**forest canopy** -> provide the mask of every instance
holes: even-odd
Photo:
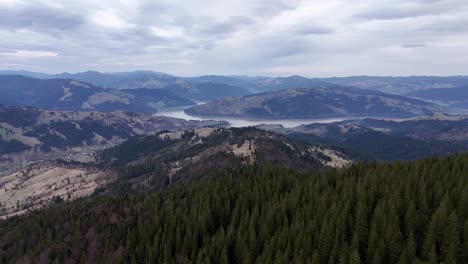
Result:
[[[249,166],[220,173],[183,185],[175,186],[164,192],[117,197],[94,197],[31,213],[26,217],[15,217],[0,223],[0,263],[26,262],[153,263],[377,263],[462,263],[468,259],[468,155],[457,155],[441,159],[428,159],[414,162],[385,164],[356,164],[347,169],[301,172],[290,169],[267,166]]]

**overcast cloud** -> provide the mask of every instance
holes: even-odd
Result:
[[[207,74],[264,75],[281,76],[298,74],[312,77],[362,75],[468,75],[468,0],[286,0],[213,0],[181,1],[177,0],[135,1],[126,0],[110,1],[83,0],[41,1],[0,0],[0,69],[27,70],[52,73],[92,70],[104,71],[151,70],[186,76]]]

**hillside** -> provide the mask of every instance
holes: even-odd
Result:
[[[163,131],[181,131],[209,126],[227,126],[228,122],[206,121],[188,121],[166,117],[157,117],[139,113],[121,112],[97,112],[55,111],[32,108],[3,106],[0,105],[0,176],[20,170],[32,163],[41,163],[57,159],[70,161],[89,162],[94,161],[95,153],[103,149],[116,145],[133,136],[151,134]]]
[[[288,169],[253,167],[213,175],[208,179],[173,188],[166,192],[126,197],[98,197],[56,207],[7,220],[0,225],[0,263],[29,262],[55,262],[164,263],[176,259],[181,263],[273,263],[329,263],[459,263],[467,259],[468,201],[468,156],[460,155],[442,159],[430,159],[408,163],[384,164],[357,164],[348,169],[300,173]]]
[[[284,90],[251,95],[239,98],[234,97],[199,105],[186,109],[187,114],[197,116],[235,117],[267,119],[306,119],[340,117],[406,117],[429,114],[436,110],[440,110],[435,105],[421,101],[404,97],[366,90],[348,87],[317,87],[315,88],[305,88]]]
[[[406,94],[408,96],[423,99],[421,100],[435,101],[443,103],[448,104],[453,107],[457,107],[467,109],[468,101],[468,85],[461,87],[448,88],[430,89],[424,90],[411,92]]]
[[[228,84],[217,83],[211,82],[205,82],[201,83],[196,83],[189,85],[171,84],[164,87],[163,89],[171,92],[181,97],[189,98],[193,100],[204,101],[209,101],[223,98],[229,96],[241,96],[248,95],[252,93],[247,89],[232,85]]]
[[[349,157],[338,151],[313,144],[307,144],[296,142],[278,134],[253,128],[202,128],[191,131],[170,133],[160,133],[150,136],[134,137],[117,146],[103,151],[98,157],[98,164],[105,168],[119,168],[119,181],[110,190],[124,193],[132,190],[157,189],[165,188],[170,183],[185,182],[189,179],[202,177],[211,172],[240,167],[244,165],[263,165],[274,164],[303,170],[327,166],[332,167],[343,167],[353,163]]]
[[[435,135],[429,136],[430,132],[417,137],[419,129],[418,125],[414,123],[415,126],[408,126],[407,133],[393,133],[389,130],[380,129],[377,127],[369,127],[362,125],[349,124],[345,122],[340,122],[329,124],[313,124],[305,125],[290,129],[275,129],[275,131],[282,132],[292,139],[308,142],[320,143],[331,148],[338,149],[355,159],[362,160],[377,160],[382,161],[413,160],[430,157],[439,156],[443,156],[460,152],[466,152],[468,149],[468,141],[458,141],[457,138],[443,140],[439,137]]]
[[[151,90],[143,89],[119,91],[111,89],[106,89],[89,84],[69,79],[49,79],[43,80],[23,76],[11,75],[0,75],[0,104],[19,106],[30,106],[54,110],[87,110],[110,111],[121,110],[138,112],[155,113],[161,108],[194,105],[192,101],[178,96],[168,91],[162,90]]]
[[[379,160],[383,161],[412,160],[436,156],[443,156],[460,152],[466,152],[468,148],[468,117],[439,114],[400,119],[370,118],[340,121],[331,123],[316,123],[301,125],[296,127],[286,128],[280,125],[259,125],[258,128],[283,134],[293,139],[320,144],[338,149],[357,160]]]
[[[248,89],[254,88],[254,86],[252,82],[257,78],[255,77],[241,76],[232,76],[212,75],[202,75],[204,76],[190,77],[186,77],[185,79],[195,83],[218,83],[227,84]]]
[[[180,131],[212,125],[227,125],[227,123],[206,121],[187,121],[179,119],[127,112],[95,112],[55,111],[33,108],[4,106],[0,105],[0,143],[15,142],[28,149],[37,147],[43,150],[49,150],[53,148],[63,148],[88,145],[105,145],[118,143],[132,136],[149,134],[161,131]],[[0,154],[8,153],[2,145]]]
[[[364,89],[369,89],[388,93],[404,95],[409,92],[427,90],[427,89],[450,88],[468,85],[468,76],[450,76],[446,77],[434,76],[410,76],[406,77],[362,76],[353,76],[351,77],[319,78],[319,80],[330,83],[356,87]]]
[[[468,116],[456,116],[439,114],[425,116],[398,120],[373,119],[351,120],[346,122],[367,126],[379,131],[384,131],[391,134],[405,136],[417,139],[430,140],[453,141],[465,142],[468,141]]]
[[[307,87],[319,87],[323,88],[330,87],[337,87],[337,85],[331,84],[318,79],[312,79],[296,75],[295,76],[283,77],[279,77],[273,78],[265,77],[251,80],[253,86],[252,90],[259,92],[267,92],[283,90],[288,89],[302,88]]]
[[[64,79],[72,79],[89,83],[99,86],[102,86],[107,88],[122,89],[148,88],[150,89],[161,88],[166,85],[171,83],[184,82],[180,78],[163,73],[158,72],[146,71],[119,72],[113,73],[103,73],[95,71],[85,71],[87,72],[71,73],[64,73],[50,76],[51,78]]]
[[[199,80],[207,80],[211,79],[221,83],[236,84],[241,87],[247,87],[254,91],[272,91],[284,89],[297,88],[311,86],[333,86],[339,85],[348,86],[394,94],[398,94],[403,95],[409,92],[431,89],[444,88],[453,88],[462,86],[466,87],[468,84],[468,76],[451,76],[447,77],[431,76],[415,76],[401,77],[379,76],[357,76],[343,77],[321,78],[308,78],[301,76],[277,77],[269,77],[245,78],[233,76],[200,76]]]
[[[301,76],[277,77],[254,77],[232,76],[216,76],[210,75],[190,78],[191,81],[213,81],[219,83],[223,83],[235,85],[241,87],[247,88],[253,91],[261,92],[304,87],[311,86],[327,86],[340,85],[360,88],[394,94],[406,95],[409,92],[414,92],[432,89],[440,89],[462,87],[468,86],[468,76],[449,76],[445,77],[437,76],[409,76],[405,77],[379,76],[357,76],[343,77],[321,78],[308,78]]]
[[[185,183],[196,179],[205,177],[211,173],[235,169],[250,165],[261,166],[272,164],[303,170],[327,167],[344,167],[353,163],[350,158],[338,151],[312,144],[299,143],[277,134],[252,128],[237,129],[233,128],[229,129],[210,127],[178,132],[181,127],[177,127],[177,132],[162,131],[148,136],[135,136],[118,145],[112,147],[108,144],[104,150],[95,147],[93,152],[83,147],[75,152],[88,158],[80,162],[70,158],[72,151],[62,151],[59,160],[53,161],[54,155],[47,153],[42,156],[43,160],[21,166],[17,169],[0,176],[0,204],[6,204],[0,218],[23,213],[48,206],[57,199],[69,201],[98,192],[102,194],[123,194],[138,193],[157,190],[163,190],[177,183]],[[116,124],[110,124],[108,131],[112,133]],[[137,128],[130,128],[136,133],[143,133]],[[83,127],[83,135],[88,132]],[[126,127],[122,124],[122,133]],[[105,117],[111,123],[109,116]],[[117,135],[112,139],[117,141]],[[191,126],[185,124],[186,129]],[[156,126],[154,130],[162,128]],[[71,159],[65,163],[64,159]],[[82,124],[76,120],[76,124]]]

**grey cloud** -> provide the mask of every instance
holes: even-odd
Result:
[[[291,43],[291,44],[283,46],[273,48],[273,49],[270,53],[269,51],[267,58],[270,59],[282,59],[293,56],[304,54],[304,53],[309,51],[309,47],[306,46],[298,43]]]
[[[300,28],[295,31],[298,33],[304,35],[322,35],[331,34],[335,33],[335,30],[329,27],[321,26],[316,26],[310,25],[312,26],[305,26]]]
[[[428,15],[440,14],[441,12],[437,10],[412,9],[406,9],[402,8],[400,9],[390,9],[372,10],[367,12],[361,13],[356,15],[357,18],[365,19],[378,20],[393,20],[417,17]]]
[[[456,18],[444,19],[440,19],[420,28],[420,29],[424,31],[428,31],[440,33],[449,33],[447,34],[459,33],[468,32],[468,27],[464,25],[468,25],[468,19],[464,17],[458,17]]]
[[[454,13],[461,10],[466,7],[466,1],[456,0],[409,0],[407,1],[403,1],[399,3],[391,3],[390,5],[384,4],[372,4],[369,8],[354,15],[355,18],[371,20],[394,20],[426,16],[433,15],[437,16],[438,15]]]
[[[423,48],[428,46],[426,44],[410,43],[408,44],[402,44],[401,47],[404,48]]]
[[[292,10],[295,8],[294,5],[288,4],[283,1],[279,0],[273,1],[275,0],[263,0],[265,1],[260,1],[254,2],[254,13],[260,15],[258,16],[267,17],[274,16],[288,10]]]
[[[0,11],[0,27],[10,30],[13,29],[21,29],[25,28],[38,30],[47,32],[66,31],[78,27],[84,23],[84,18],[79,14],[68,11],[69,10],[58,9],[40,5],[37,6],[33,5],[24,7],[14,8],[3,7]]]
[[[342,72],[328,72],[337,75],[364,74],[413,74],[438,71],[458,73],[468,67],[465,51],[468,47],[468,31],[466,15],[468,4],[467,0],[397,0],[390,2],[382,0],[347,0],[336,1],[330,6],[326,0],[309,1],[305,0],[240,0],[236,2],[221,1],[139,0],[135,9],[127,10],[124,1],[58,0],[46,0],[52,7],[33,1],[26,1],[26,5],[5,8],[0,2],[1,67],[49,72],[60,71],[80,71],[84,70],[121,71],[144,68],[182,75],[209,74],[263,74],[262,69],[299,65],[313,74],[318,63],[341,67]],[[113,28],[96,25],[92,17],[95,11],[105,11],[114,12],[130,26]],[[27,52],[15,58],[14,50],[57,52],[57,57],[28,56]],[[428,57],[444,67],[436,67],[428,61]],[[413,49],[418,52],[405,52],[400,48]],[[404,19],[422,17],[418,20]],[[438,48],[444,46],[451,47],[446,49]]]
[[[1,48],[0,46],[0,53],[15,53],[16,51],[12,49],[5,48]]]
[[[261,45],[263,46],[262,52],[263,60],[276,59],[282,59],[293,56],[304,54],[308,52],[312,49],[312,45],[306,41],[301,37],[297,37],[291,36],[287,38],[278,37],[265,40]]]
[[[246,26],[250,25],[254,23],[254,20],[250,18],[241,16],[232,16],[234,17],[230,17],[225,21],[219,22],[212,25],[208,25],[201,29],[200,32],[206,34],[220,35],[224,35],[232,33],[241,28],[244,26]]]

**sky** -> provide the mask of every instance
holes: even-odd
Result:
[[[152,0],[131,1],[127,0],[52,0],[42,1],[0,0],[0,69],[26,70],[48,73],[75,72],[93,70],[108,72],[139,70],[153,70],[181,76],[192,76],[209,74],[279,76],[300,75],[311,77],[366,75],[402,76],[417,75],[468,75],[468,0],[236,0]]]

